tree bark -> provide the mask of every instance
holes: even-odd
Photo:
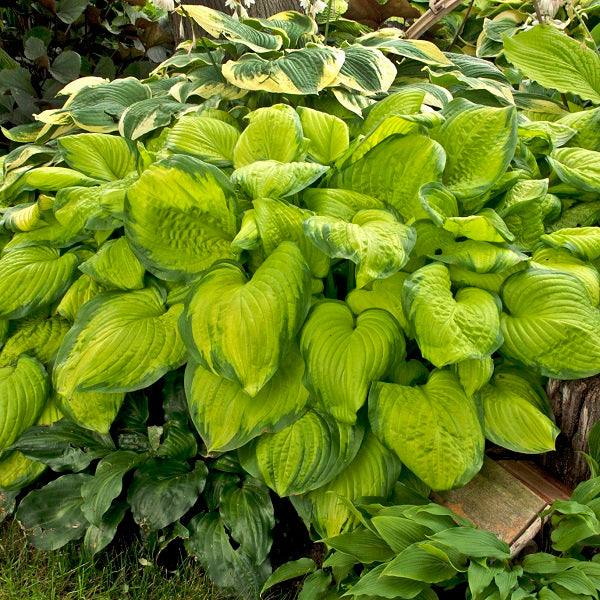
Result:
[[[255,17],[265,18],[282,11],[291,10],[302,12],[299,0],[257,0],[255,4],[248,10],[249,15]],[[196,24],[176,13],[170,13],[170,20],[171,28],[176,44],[192,39],[194,34],[198,37],[206,35]],[[195,5],[203,5],[229,14],[232,12],[225,7],[225,0],[185,0],[184,4]]]
[[[589,431],[596,421],[600,419],[600,375],[586,379],[567,381],[550,380],[547,387],[547,391],[561,434],[557,437],[556,451],[548,453],[542,456],[542,464],[562,481],[570,487],[574,487],[589,476],[589,469],[581,452],[588,452],[587,440]]]

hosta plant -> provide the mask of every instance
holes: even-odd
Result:
[[[203,9],[195,15],[217,39],[201,41],[164,63],[150,80],[77,81],[67,86],[65,107],[38,114],[39,124],[3,160],[0,277],[0,408],[0,488],[15,495],[49,468],[38,486],[21,500],[17,514],[36,544],[49,549],[83,536],[90,554],[109,544],[128,510],[147,536],[182,537],[220,586],[256,597],[270,571],[268,555],[274,518],[268,490],[290,501],[315,536],[330,539],[349,534],[364,521],[352,502],[364,497],[387,499],[400,477],[425,489],[445,490],[466,484],[481,469],[486,439],[518,453],[551,451],[558,432],[543,387],[544,377],[575,379],[600,373],[600,258],[597,111],[579,89],[579,112],[543,112],[556,102],[514,89],[505,74],[490,63],[379,33],[339,48],[324,45],[313,22],[296,12],[246,23]],[[547,25],[533,33],[547,36]]]

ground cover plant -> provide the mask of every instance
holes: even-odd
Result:
[[[544,391],[544,378],[576,379],[600,373],[599,172],[600,56],[553,25],[527,22],[506,39],[496,63],[403,38],[399,29],[365,31],[364,27],[337,17],[320,37],[314,19],[293,11],[265,19],[237,19],[201,6],[181,8],[215,38],[187,43],[147,79],[77,80],[64,87],[65,105],[37,115],[38,124],[6,130],[15,147],[3,159],[0,277],[0,405],[2,412],[0,475],[4,513],[15,513],[34,545],[51,551],[81,537],[88,556],[110,545],[120,524],[132,520],[159,549],[181,542],[222,590],[255,599],[271,574],[270,552],[276,519],[273,498],[288,498],[312,535],[334,549],[321,570],[308,560],[285,568],[288,576],[312,572],[299,598],[435,597],[432,586],[468,585],[474,598],[522,598],[596,594],[530,576],[509,565],[506,547],[424,499],[429,492],[463,486],[481,469],[486,439],[514,452],[533,454],[552,450],[558,432]],[[596,534],[594,495],[564,509],[576,533],[555,550],[566,552]],[[377,526],[391,518],[392,533]]]

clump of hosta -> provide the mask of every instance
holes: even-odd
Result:
[[[477,59],[436,54],[427,46],[388,40],[387,54],[407,57],[405,68],[436,62],[446,78],[424,71],[433,81],[398,82],[385,98],[376,103],[372,90],[382,91],[382,52],[361,51],[383,42],[375,33],[341,49],[315,45],[284,51],[271,81],[287,90],[276,102],[248,85],[227,96],[234,83],[216,77],[220,41],[193,51],[185,63],[179,54],[150,80],[80,81],[66,89],[66,108],[39,114],[40,126],[7,132],[22,143],[3,159],[0,285],[0,406],[5,416],[0,439],[0,489],[16,490],[33,481],[46,466],[65,475],[24,497],[17,514],[39,547],[54,548],[82,535],[91,554],[108,545],[128,509],[142,529],[183,537],[220,586],[257,595],[271,568],[268,560],[274,516],[268,490],[291,499],[301,516],[320,536],[334,536],[357,527],[358,519],[346,499],[389,496],[402,472],[428,489],[445,490],[466,484],[482,467],[485,439],[520,453],[551,451],[557,432],[542,384],[544,377],[571,379],[600,374],[600,253],[597,108],[550,120],[529,121],[512,103],[489,107],[457,96],[473,83],[473,69],[494,68]],[[225,64],[222,71],[260,88],[252,50],[311,34],[299,12],[276,16],[269,33],[199,7],[203,27],[225,34],[224,48],[245,45],[248,52]],[[284,61],[302,51],[313,55],[317,70],[296,71]],[[512,98],[511,86],[499,70],[485,92]],[[368,109],[346,103],[360,97],[373,103]],[[332,90],[317,95],[326,74]],[[293,94],[305,84],[315,95]]]

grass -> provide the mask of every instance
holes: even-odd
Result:
[[[216,591],[199,565],[190,558],[184,558],[175,571],[169,572],[145,561],[142,545],[134,542],[125,549],[106,551],[94,564],[81,559],[75,544],[53,552],[43,552],[35,549],[26,543],[24,535],[15,521],[10,520],[0,524],[0,600],[207,600],[226,600]]]

